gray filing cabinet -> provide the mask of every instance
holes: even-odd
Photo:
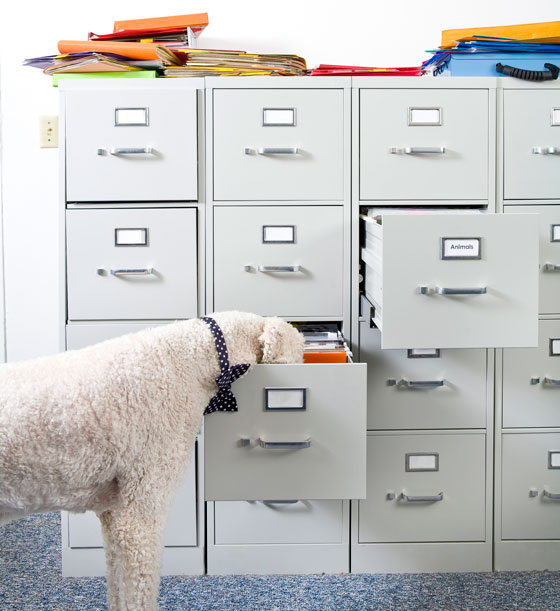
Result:
[[[61,294],[61,348],[70,350],[173,320],[195,317],[201,312],[204,244],[204,203],[202,116],[203,80],[158,82],[157,87],[142,82],[118,83],[114,81],[74,81],[61,84],[61,160],[63,172],[61,235],[65,236]],[[204,515],[201,462],[203,442],[199,440],[187,475],[180,487],[169,516],[164,537],[163,574],[200,574],[204,572]],[[70,576],[103,575],[105,568],[103,544],[98,521],[93,514],[71,514],[63,513],[63,573]]]
[[[305,78],[282,79],[256,78],[160,80],[151,83],[86,81],[61,84],[62,235],[63,285],[61,289],[61,347],[72,349],[150,325],[236,308],[298,321],[336,322],[351,343],[356,363],[326,365],[263,365],[235,384],[243,412],[210,416],[197,445],[196,467],[182,486],[167,529],[164,573],[286,573],[492,570],[493,531],[496,569],[558,568],[559,545],[556,523],[560,423],[556,417],[559,296],[560,193],[557,187],[555,127],[560,124],[560,99],[554,85],[521,85],[506,79],[395,79]],[[63,516],[63,562],[66,575],[100,574],[103,564],[98,531],[90,516]],[[305,400],[306,410],[275,409],[274,392]],[[477,256],[448,256],[452,247]]]
[[[495,515],[495,569],[500,570],[560,570],[560,534],[557,527],[560,514],[560,484],[558,462],[560,423],[560,311],[560,189],[557,164],[560,147],[560,88],[554,82],[537,87],[514,81],[505,81],[500,92],[498,113],[501,136],[498,156],[501,179],[498,185],[499,201],[505,213],[533,212],[539,215],[539,347],[521,349],[505,349],[497,354],[497,365]]]

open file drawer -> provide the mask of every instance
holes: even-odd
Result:
[[[263,500],[344,499],[365,497],[366,435],[366,364],[299,364],[295,365],[256,365],[235,384],[234,390],[239,406],[239,412],[213,413],[205,419],[205,500]]]
[[[374,306],[372,314],[375,322],[382,332],[382,348],[406,349],[411,348],[466,348],[535,346],[537,342],[538,290],[538,215],[504,215],[481,213],[417,214],[391,214],[387,212],[375,218],[365,217],[366,242],[361,254],[364,263],[365,295]]]

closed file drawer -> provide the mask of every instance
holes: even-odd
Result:
[[[559,171],[560,153],[560,90],[504,90],[504,199],[560,199],[560,175]]]
[[[502,539],[560,539],[560,433],[509,433],[503,435],[502,450]]]
[[[194,201],[198,198],[197,163],[197,93],[195,89],[129,89],[116,87],[109,89],[66,92],[66,197],[68,201],[162,201],[171,200]]]
[[[539,325],[539,348],[515,349],[504,350],[503,357],[503,427],[560,427],[560,320],[540,320]]]
[[[437,435],[386,435],[368,434],[367,499],[359,502],[359,543],[395,542],[480,541],[485,540],[485,454],[486,442],[484,434],[468,434],[452,433]]]
[[[365,495],[366,427],[366,366],[361,364],[306,364],[302,365],[256,365],[236,383],[234,390],[239,406],[239,412],[215,413],[205,419],[205,500],[253,500],[334,499],[361,498]]]
[[[297,544],[342,543],[344,539],[343,530],[343,500],[310,501],[288,500],[289,501],[266,500],[264,501],[250,501],[216,502],[214,508],[214,540],[216,545]]]
[[[66,325],[66,350],[73,350],[97,343],[123,335],[137,332],[150,327],[160,326],[167,323],[155,323],[151,324],[141,323],[103,323],[75,323]]]
[[[343,227],[343,208],[339,206],[295,206],[239,207],[215,207],[214,214],[214,307],[216,311],[236,309],[251,311],[264,315],[341,318],[343,309],[343,270],[344,260]]]
[[[528,206],[504,206],[504,213],[537,213],[539,217],[539,314],[560,314],[560,205],[550,205],[544,206],[530,205]]]
[[[342,89],[254,89],[246,90],[220,89],[214,91],[213,183],[215,200],[342,200],[344,196],[343,180],[344,170],[344,93]]]
[[[360,94],[360,163],[359,200],[484,200],[488,199],[489,153],[488,91],[483,90],[432,90],[426,89],[396,90],[373,90],[361,89]]]
[[[68,319],[73,320],[175,319],[197,317],[197,244],[196,209],[139,209],[67,210],[67,253]]]
[[[369,321],[360,322],[360,361],[368,364],[368,429],[435,429],[458,428],[484,428],[486,424],[486,411],[487,394],[486,374],[487,358],[485,349],[465,349],[381,350],[381,335],[378,329],[370,327]]]
[[[365,267],[365,295],[375,307],[375,322],[382,330],[382,348],[462,348],[532,346],[537,344],[538,215],[460,214],[384,214],[380,224],[371,221],[365,224],[366,232],[374,234],[380,243],[381,253],[371,253],[367,246],[361,250]],[[383,283],[376,292],[375,284]]]

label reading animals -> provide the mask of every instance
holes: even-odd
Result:
[[[481,259],[481,238],[441,238],[441,259]]]

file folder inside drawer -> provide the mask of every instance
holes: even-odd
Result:
[[[375,323],[382,330],[382,348],[469,348],[534,346],[537,342],[538,229],[536,215],[508,215],[454,212],[447,213],[397,214],[387,210],[376,219],[363,215],[364,232],[370,242],[378,240],[382,246],[376,254],[369,249],[367,238],[361,251],[365,280],[365,294],[374,307],[383,311],[383,320],[376,315]]]

